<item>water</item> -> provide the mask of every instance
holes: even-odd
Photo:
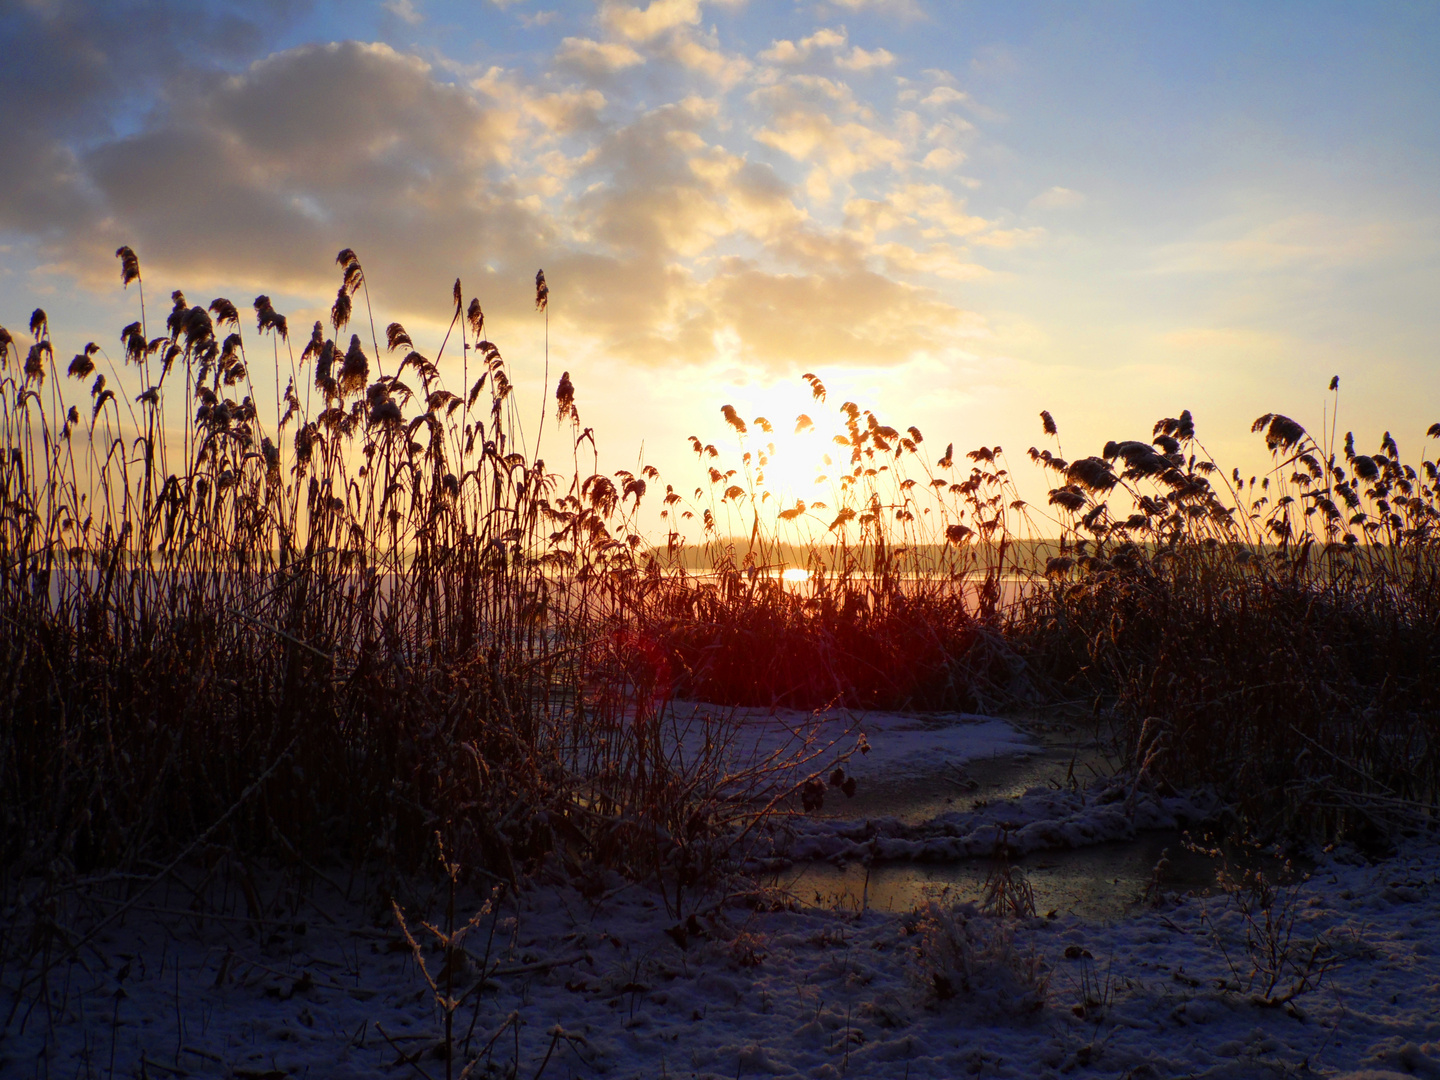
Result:
[[[1034,749],[991,757],[974,758],[956,767],[943,762],[929,770],[911,770],[904,775],[884,774],[862,783],[853,800],[828,802],[820,817],[851,819],[890,816],[914,825],[951,810],[968,808],[978,800],[993,801],[1019,796],[1036,786],[1082,784],[1115,771],[1100,742],[1091,731],[1071,723],[1024,718],[1012,722],[1035,741]]]
[[[1132,841],[1106,843],[1078,849],[1046,851],[1019,858],[1012,865],[1024,873],[1032,889],[1037,914],[1072,914],[1090,921],[1109,922],[1119,919],[1141,902],[1162,857],[1169,861],[1160,883],[1165,891],[1208,893],[1215,886],[1216,859],[1186,850],[1179,833],[1145,832]],[[982,902],[994,863],[986,858],[940,864],[878,863],[870,867],[854,864],[839,868],[829,863],[808,863],[778,878],[776,884],[792,893],[801,903],[843,910],[907,911],[930,899]]]
[[[822,816],[849,820],[891,816],[916,825],[948,811],[1018,796],[1037,786],[1080,784],[1114,771],[1093,731],[1061,722],[1020,722],[1039,744],[1034,752],[971,761],[960,767],[942,767],[912,776],[879,778],[861,786],[854,799],[830,808]],[[1165,891],[1207,893],[1215,887],[1219,859],[1187,849],[1179,831],[1140,832],[1133,840],[1109,842],[1081,848],[1040,851],[1014,859],[1013,864],[1030,882],[1038,915],[1069,913],[1091,921],[1115,922],[1140,902],[1153,882]],[[996,862],[990,858],[937,863],[883,862],[839,866],[827,861],[801,863],[776,876],[774,884],[803,904],[846,910],[907,911],[930,899],[981,902]]]

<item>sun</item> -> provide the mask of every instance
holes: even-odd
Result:
[[[757,485],[762,492],[767,492],[779,510],[791,507],[798,499],[809,503],[824,497],[830,486],[829,475],[832,465],[825,438],[817,431],[813,421],[802,413],[797,420],[775,422],[770,433],[758,433],[752,450],[756,464]]]
[[[734,476],[735,483],[751,495],[761,518],[780,528],[785,539],[804,541],[817,523],[823,528],[829,523],[840,500],[841,460],[849,451],[836,445],[833,418],[820,395],[807,388],[767,386],[763,393],[739,406],[723,405],[721,412],[737,440],[742,474]]]

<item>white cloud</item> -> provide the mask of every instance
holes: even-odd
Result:
[[[1058,186],[1053,186],[1031,200],[1029,204],[1032,208],[1049,209],[1056,209],[1073,207],[1081,205],[1086,201],[1085,195],[1072,189]]]
[[[999,249],[1008,249],[1040,243],[1046,237],[1046,230],[1041,227],[1037,227],[1009,229],[995,229],[975,237],[972,242],[978,245]]]
[[[844,206],[850,229],[867,242],[871,242],[879,235],[900,228],[910,228],[929,239],[972,237],[990,228],[991,223],[984,218],[969,213],[964,200],[955,196],[948,188],[935,184],[908,183],[898,186],[881,199],[853,199]]]
[[[866,71],[894,64],[895,56],[884,48],[869,50],[856,46],[844,51],[849,42],[847,31],[842,27],[838,29],[822,28],[797,42],[787,39],[773,41],[771,47],[760,54],[760,59],[771,63],[789,66],[804,65],[824,55],[837,67],[847,70]]]
[[[798,43],[787,39],[774,41],[769,49],[760,54],[760,58],[767,61],[779,63],[797,63],[806,60],[818,49],[842,49],[847,42],[846,31],[822,28]]]
[[[536,136],[541,141],[599,127],[599,112],[607,104],[603,93],[593,88],[578,90],[569,90],[546,94],[521,94],[518,99],[524,112],[539,122],[542,130]]]
[[[727,53],[707,42],[698,40],[692,32],[682,29],[672,34],[664,53],[689,70],[698,72],[719,83],[722,88],[729,89],[750,75],[754,65],[745,57]]]
[[[965,161],[965,153],[945,147],[937,147],[926,154],[921,163],[924,168],[938,172],[947,172]]]
[[[409,25],[418,25],[424,18],[423,14],[416,9],[414,0],[386,0],[381,4],[381,8]]]
[[[877,245],[874,249],[886,262],[892,271],[906,275],[931,275],[954,281],[973,281],[991,276],[991,270],[966,257],[963,252],[950,245],[938,244],[919,249],[895,242]]]
[[[847,55],[837,57],[837,65],[848,70],[865,71],[892,65],[895,60],[894,55],[884,48],[878,48],[872,51],[868,51],[856,45]]]
[[[587,38],[565,37],[556,51],[555,56],[556,63],[592,75],[613,73],[644,62],[644,58],[631,46],[618,42],[598,42]]]
[[[794,76],[783,83],[757,91],[751,98],[770,109],[770,122],[755,135],[757,141],[814,166],[807,182],[812,197],[821,200],[829,199],[835,181],[845,181],[860,173],[900,164],[906,156],[906,144],[874,122],[871,110],[857,102],[848,86],[819,76]]]
[[[644,8],[610,0],[605,0],[599,11],[600,23],[613,33],[636,42],[648,41],[672,29],[698,24],[700,17],[699,0],[654,0]]]
[[[934,88],[921,100],[921,104],[936,107],[954,104],[971,104],[972,100],[969,94],[947,85],[942,85]]]
[[[925,123],[913,111],[880,112],[849,85],[844,72],[889,63],[888,53],[855,49],[841,30],[820,29],[794,44],[828,66],[826,73],[790,70],[737,102],[717,92],[756,72],[756,57],[731,54],[695,23],[699,4],[659,0],[646,6],[611,3],[602,8],[595,37],[565,36],[545,67],[478,71],[360,42],[308,46],[274,54],[234,73],[189,74],[184,88],[125,138],[100,138],[54,163],[90,201],[78,213],[69,205],[26,202],[24,220],[56,271],[111,283],[115,246],[135,245],[153,278],[193,290],[208,283],[307,296],[323,309],[336,284],[332,252],[348,245],[359,253],[389,317],[425,318],[454,282],[523,280],[543,264],[553,285],[555,328],[623,363],[709,364],[723,355],[772,371],[857,357],[879,367],[937,354],[977,331],[977,320],[931,286],[984,275],[959,238],[991,231],[942,185],[908,182],[922,152],[932,167],[958,165],[958,127]],[[641,111],[630,82],[612,77],[648,63],[655,69],[642,91],[661,103]],[[500,321],[524,306],[503,294],[481,299]],[[837,187],[854,211],[842,220],[831,199]],[[868,201],[857,203],[848,185],[863,174]]]

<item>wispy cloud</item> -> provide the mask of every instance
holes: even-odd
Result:
[[[565,37],[555,55],[555,63],[562,68],[573,68],[592,75],[613,73],[643,63],[644,59],[635,49],[621,42],[600,42],[584,38]]]
[[[1339,217],[1323,213],[1287,213],[1267,219],[1234,218],[1211,223],[1193,239],[1161,248],[1155,269],[1163,273],[1265,273],[1300,268],[1313,272],[1359,267],[1395,254],[1402,246],[1406,236],[1394,222],[1378,217],[1368,220]]]
[[[883,48],[867,50],[855,45],[847,54],[837,57],[837,65],[842,68],[855,71],[864,71],[891,66],[895,61],[895,55]]]
[[[814,33],[797,41],[787,39],[777,40],[760,54],[760,59],[776,65],[815,68],[817,60],[823,60],[840,69],[861,72],[891,66],[895,61],[895,55],[883,48],[868,50],[858,46],[849,46],[848,33],[844,27],[836,28],[821,28]]]
[[[1029,204],[1032,208],[1045,209],[1058,209],[1074,207],[1081,205],[1086,201],[1085,195],[1068,187],[1052,186],[1030,200]]]
[[[645,42],[676,28],[697,25],[700,20],[700,0],[654,0],[645,7],[623,3],[618,0],[607,0],[600,7],[599,20],[606,30],[633,42]]]
[[[424,20],[424,15],[416,8],[414,0],[386,0],[381,5],[382,9],[409,25],[416,25]]]

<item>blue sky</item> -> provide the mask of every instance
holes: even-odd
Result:
[[[916,422],[939,445],[1005,444],[1013,454],[1039,440],[1038,410],[1054,412],[1070,456],[1147,432],[1153,419],[1189,407],[1220,461],[1253,471],[1264,459],[1248,421],[1273,409],[1318,426],[1330,375],[1341,375],[1341,422],[1367,447],[1389,428],[1411,454],[1440,412],[1440,64],[1440,4],[941,3],[937,0],[484,2],[142,4],[25,0],[0,10],[0,139],[11,149],[0,173],[0,322],[16,331],[44,304],[61,334],[108,343],[134,305],[118,288],[114,246],[134,245],[157,297],[177,286],[199,297],[270,292],[298,329],[323,316],[337,283],[333,252],[352,245],[364,262],[381,318],[439,338],[455,276],[484,303],[496,338],[538,411],[542,340],[528,291],[538,265],[551,280],[553,366],[573,371],[582,411],[613,465],[684,460],[686,434],[721,435],[720,404],[779,417],[807,406],[802,370],[900,426]]]

